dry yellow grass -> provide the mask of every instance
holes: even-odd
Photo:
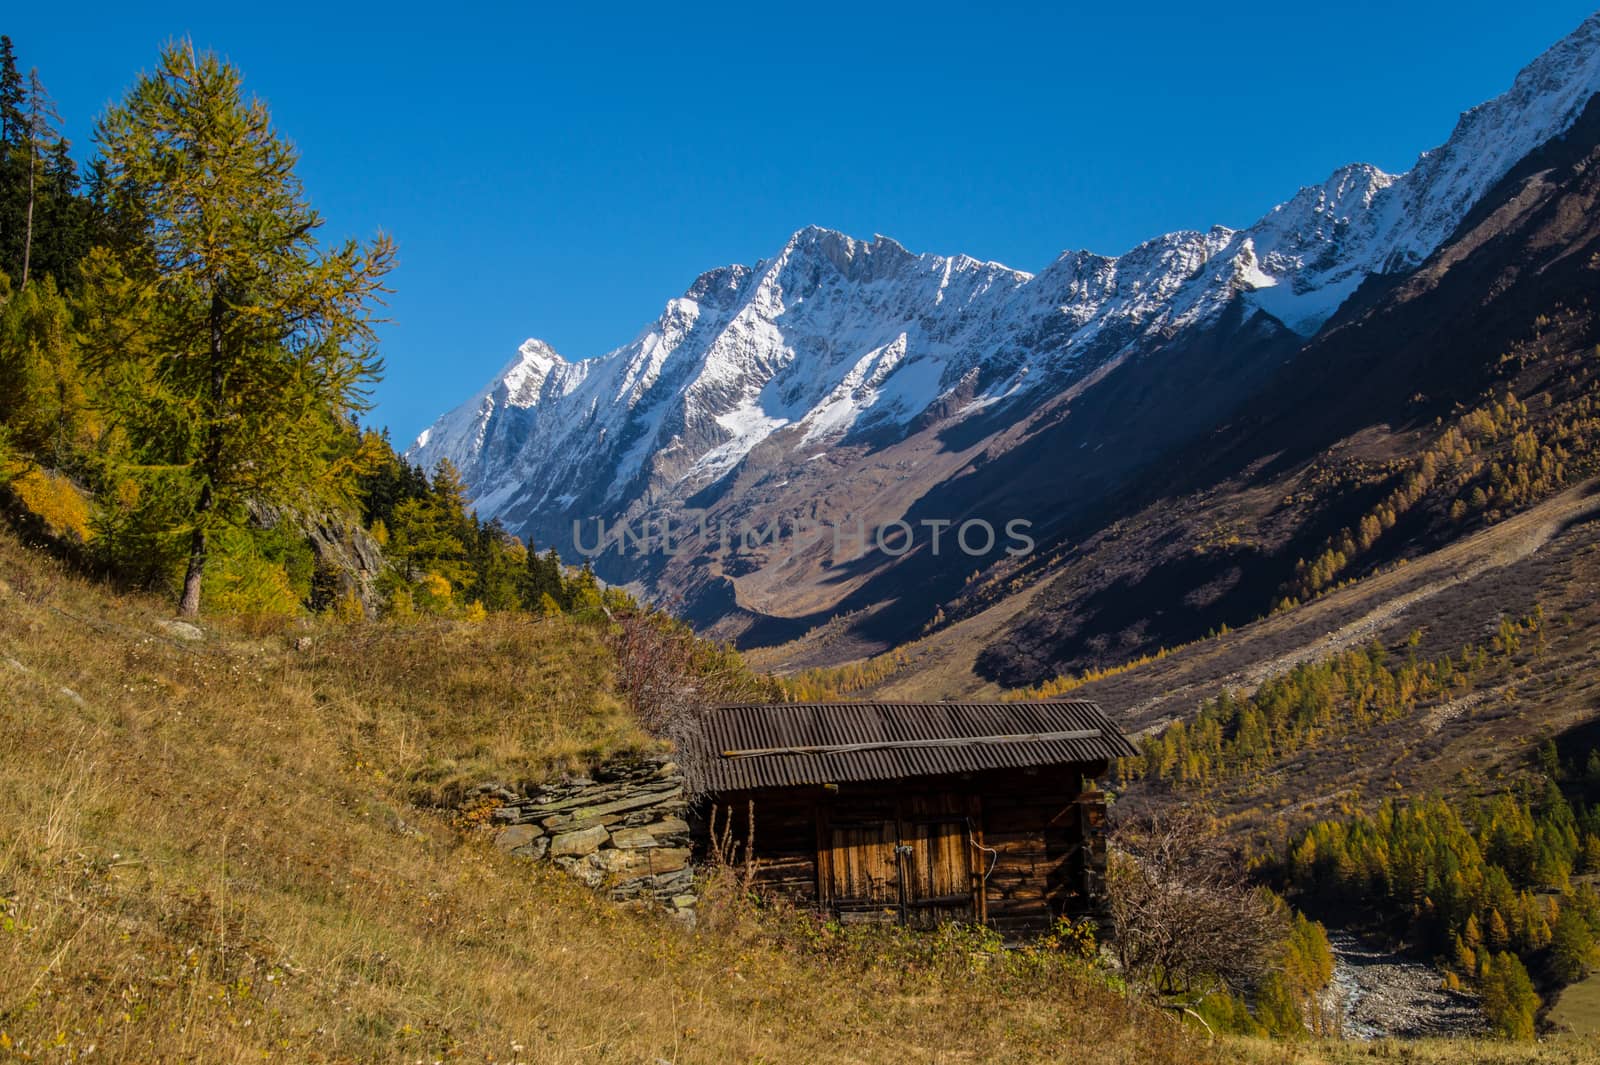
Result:
[[[606,652],[594,633],[563,621],[316,630],[311,651],[291,650],[298,633],[212,626],[206,641],[189,645],[161,632],[162,603],[112,595],[0,536],[0,1061],[231,1062],[1013,1062],[1087,1060],[1108,1064],[1347,1061],[1346,1049],[1231,1043],[1217,1046],[1117,994],[1091,972],[1061,960],[1030,967],[927,943],[806,941],[796,925],[723,907],[692,934],[661,917],[618,910],[562,877],[461,837],[445,817],[414,806],[477,777],[535,775],[644,742],[610,689]],[[1498,1061],[1542,1064],[1583,1060],[1507,1049]]]
[[[1025,978],[1001,966],[966,965],[959,953],[919,966],[892,952],[802,950],[755,919],[690,934],[661,917],[620,911],[564,879],[459,837],[444,817],[414,809],[409,800],[479,774],[510,775],[641,742],[617,707],[596,638],[565,623],[318,631],[312,651],[291,651],[291,635],[216,631],[197,645],[162,635],[160,603],[109,596],[0,535],[0,928],[0,1060],[66,1061],[891,1062],[1042,1061],[1081,1056],[1104,1062],[1198,1062],[1218,1059],[1164,1018],[1130,1004],[1095,980],[1060,969]]]
[[[1261,1040],[1232,1039],[1224,1046],[1224,1056],[1240,1065],[1429,1065],[1591,1065],[1600,1060],[1600,1042],[1558,1036],[1543,1043],[1528,1044],[1475,1040],[1430,1039],[1420,1040],[1380,1040],[1368,1042],[1336,1042],[1322,1041],[1286,1044]]]

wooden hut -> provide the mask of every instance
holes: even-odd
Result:
[[[680,745],[695,805],[699,846],[715,848],[713,836],[740,845],[739,864],[748,863],[756,886],[847,921],[884,921],[924,928],[946,921],[979,922],[1008,933],[1046,927],[1057,917],[1099,913],[1103,883],[1105,804],[1094,784],[1113,760],[1136,752],[1094,702],[1060,701],[977,704],[843,703],[726,706],[706,711]]]

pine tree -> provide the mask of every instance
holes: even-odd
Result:
[[[471,553],[472,576],[468,591],[469,596],[480,603],[486,610],[498,612],[512,610],[521,605],[520,584],[526,567],[522,545],[507,534],[497,518],[485,524],[473,520],[477,527]]]
[[[1482,1009],[1496,1030],[1507,1038],[1524,1040],[1533,1039],[1535,1019],[1540,1003],[1526,969],[1516,957],[1508,953],[1497,953],[1486,964],[1480,988]]]
[[[586,559],[578,574],[567,585],[568,610],[575,614],[592,614],[600,612],[604,607],[599,582],[590,562]]]
[[[464,587],[471,578],[472,570],[467,558],[468,546],[459,531],[460,512],[448,510],[447,498],[430,494],[405,500],[395,508],[389,528],[391,556],[396,560],[406,580],[420,579],[430,574],[444,579],[452,589]]]
[[[25,97],[24,86],[17,63],[12,39],[7,35],[0,35],[0,145],[13,146],[21,143]]]
[[[556,612],[564,610],[569,604],[563,583],[561,562],[555,548],[551,547],[542,555],[531,549],[527,552],[527,566],[522,593],[523,603],[530,612],[549,613],[546,600],[555,607]]]
[[[79,365],[79,353],[73,341],[71,315],[67,302],[59,294],[49,276],[0,304],[0,423],[6,427],[13,443],[37,455],[47,455],[52,466],[62,467],[87,428],[90,407]]]
[[[79,195],[79,181],[77,167],[70,154],[70,143],[64,138],[57,138],[44,162],[44,188],[40,204],[42,215],[39,237],[34,241],[35,274],[50,274],[62,289],[71,288],[75,268],[89,249],[88,206]]]
[[[442,459],[433,474],[431,491],[441,519],[450,535],[461,544],[463,557],[476,538],[473,519],[470,514],[467,490],[458,470],[450,460]]]
[[[23,216],[25,209],[23,151],[25,136],[24,106],[26,99],[24,84],[17,65],[13,43],[9,36],[0,36],[0,272],[19,278],[22,253]]]
[[[1563,983],[1575,982],[1585,976],[1596,961],[1596,944],[1593,931],[1586,920],[1573,907],[1562,908],[1551,936],[1551,965],[1556,978]]]
[[[149,430],[134,443],[133,463],[160,464],[180,478],[188,560],[178,612],[197,615],[209,542],[220,531],[243,520],[246,501],[254,499],[296,506],[344,487],[330,482],[331,457],[352,435],[349,420],[382,367],[375,353],[372,308],[393,258],[393,244],[383,235],[366,248],[352,240],[328,249],[315,239],[323,220],[307,203],[295,173],[296,153],[274,130],[264,103],[243,98],[238,70],[184,42],[166,47],[154,72],[142,76],[122,104],[111,109],[97,127],[113,211],[142,243],[91,259],[93,277],[106,296],[101,321],[123,324],[91,345],[121,413]]]

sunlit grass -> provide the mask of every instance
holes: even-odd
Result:
[[[698,932],[605,902],[556,872],[504,856],[427,805],[478,779],[526,780],[649,742],[620,708],[600,634],[565,620],[308,628],[208,623],[207,639],[190,644],[157,628],[165,603],[110,594],[0,536],[0,1061],[381,1062],[1092,1062],[1111,1064],[1362,1061],[1569,1063],[1595,1059],[1592,1046],[1223,1044],[1119,993],[1105,974],[1070,958],[994,956],[958,937],[946,943],[828,933],[805,921],[714,899]]]

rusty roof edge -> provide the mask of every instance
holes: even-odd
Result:
[[[1107,763],[1139,753],[1097,703],[1087,700],[968,703],[862,702],[739,704],[705,708],[684,739],[700,752],[693,760],[694,790],[705,793],[847,781],[903,780],[979,771]],[[782,751],[788,757],[723,757],[724,751]],[[1095,737],[1044,739],[1045,732],[1098,732]],[[1017,736],[1011,742],[982,743],[992,736]]]
[[[942,749],[981,745],[995,745],[1032,742],[1052,742],[1101,738],[1105,734],[1101,728],[1078,730],[915,740],[886,741],[845,744],[777,747],[742,750],[724,750],[718,753],[723,758],[841,754],[883,750],[892,751],[929,748]]]

